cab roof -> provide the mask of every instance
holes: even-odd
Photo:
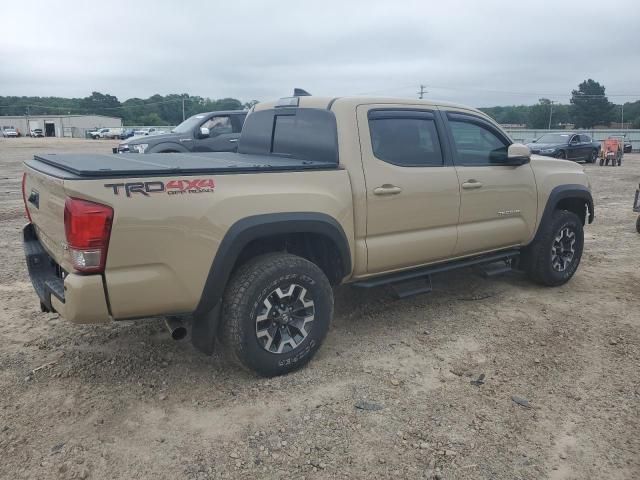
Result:
[[[487,116],[477,109],[463,105],[443,101],[435,100],[407,98],[363,96],[328,97],[316,96],[311,96],[288,97],[273,101],[261,102],[255,106],[255,111],[286,106],[294,107],[297,105],[285,105],[286,101],[293,99],[298,99],[297,108],[306,108],[331,109],[335,106],[342,105],[351,105],[354,107],[365,104],[382,104],[409,105],[414,106],[419,105],[427,107],[447,107],[464,109],[475,112],[483,116]]]

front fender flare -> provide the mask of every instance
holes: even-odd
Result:
[[[542,217],[538,226],[536,234],[533,240],[534,243],[539,235],[541,225],[550,220],[553,213],[560,201],[570,198],[580,199],[587,205],[589,214],[586,219],[590,225],[593,221],[595,216],[594,209],[594,204],[591,192],[586,186],[579,184],[568,184],[557,186],[552,190],[547,200]]]
[[[177,152],[186,153],[190,151],[182,145],[177,143],[169,142],[164,142],[153,146],[145,153],[158,153],[167,150],[172,150]]]

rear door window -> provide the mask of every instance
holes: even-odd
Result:
[[[400,166],[413,167],[442,166],[444,162],[438,130],[433,115],[429,112],[394,110],[396,111],[374,110],[369,113],[369,126],[373,153],[375,157],[385,162]]]

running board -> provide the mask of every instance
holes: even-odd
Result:
[[[478,274],[484,278],[488,278],[497,276],[506,273],[514,271],[513,266],[513,260],[514,259],[510,258],[503,261],[491,263],[492,264],[482,264],[475,266],[475,270]]]
[[[428,275],[419,278],[401,281],[401,282],[392,283],[391,287],[397,297],[401,299],[424,293],[428,293],[432,291],[431,277]]]
[[[352,286],[363,288],[371,288],[391,284],[395,284],[430,276],[430,275],[472,266],[495,263],[501,261],[505,261],[516,259],[520,254],[519,250],[512,249],[496,253],[446,262],[401,272],[361,280],[353,283]]]

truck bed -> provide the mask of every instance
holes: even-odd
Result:
[[[338,169],[338,164],[331,162],[311,161],[281,156],[245,154],[226,152],[208,152],[204,153],[161,153],[144,155],[135,153],[127,154],[47,154],[35,155],[33,159],[25,162],[28,166],[56,177],[68,179],[158,176],[181,174],[201,174],[250,173],[263,172]]]

